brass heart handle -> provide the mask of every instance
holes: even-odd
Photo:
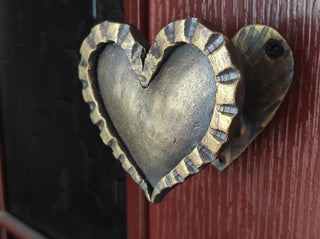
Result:
[[[79,66],[79,77],[83,85],[83,96],[91,110],[90,118],[100,128],[100,135],[104,143],[112,148],[114,156],[120,161],[123,167],[141,187],[150,202],[159,202],[171,188],[197,172],[206,165],[210,163],[221,170],[231,163],[248,145],[271,119],[285,95],[292,80],[293,64],[290,48],[280,35],[273,28],[257,25],[251,26],[241,29],[231,42],[225,34],[211,24],[195,18],[191,18],[170,23],[159,32],[150,50],[143,37],[133,26],[106,21],[94,27],[88,37],[83,41],[80,52],[82,57]],[[244,74],[247,91],[245,96],[244,83]]]

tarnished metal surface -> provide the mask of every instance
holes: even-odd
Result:
[[[172,22],[159,32],[153,45],[145,56],[147,46],[140,33],[130,25],[108,22],[104,22],[94,27],[81,46],[81,61],[79,65],[79,76],[83,84],[83,96],[91,110],[91,120],[99,127],[102,140],[113,149],[114,156],[121,162],[123,167],[143,189],[149,201],[154,202],[160,201],[170,188],[182,182],[205,165],[217,161],[216,155],[219,154],[237,126],[244,96],[242,73],[233,45],[223,33],[207,23],[194,18]]]
[[[242,115],[240,125],[235,136],[233,136],[227,147],[219,156],[219,161],[214,162],[213,165],[220,170],[224,169],[237,158],[268,124],[275,114],[283,100],[292,82],[294,67],[293,57],[290,47],[282,36],[274,29],[270,27],[262,25],[252,25],[241,28],[232,40],[239,51],[245,75],[245,89],[246,87],[245,101]]]
[[[141,87],[135,73],[131,69],[129,61],[120,47],[115,44],[108,44],[100,56],[98,67],[98,83],[104,104],[116,130],[128,149],[132,157],[153,187],[173,168],[196,147],[208,130],[215,103],[215,95],[216,91],[215,84],[212,78],[214,74],[207,57],[197,48],[190,44],[181,45],[168,57],[155,77],[147,88]]]

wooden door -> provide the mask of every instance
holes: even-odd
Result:
[[[287,40],[293,51],[295,66],[294,80],[287,96],[272,122],[238,159],[226,170],[220,173],[210,165],[203,171],[172,190],[160,204],[153,205],[146,202],[139,188],[128,177],[127,181],[128,231],[128,238],[143,238],[158,239],[173,238],[178,239],[199,238],[203,239],[210,238],[267,238],[320,238],[320,95],[320,0],[267,0],[263,1],[251,0],[191,0],[187,1],[169,0],[138,0],[132,1],[126,0],[125,5],[125,18],[142,30],[151,43],[159,30],[171,21],[189,17],[198,17],[213,23],[224,31],[231,37],[242,27],[249,24],[264,24],[276,28]]]

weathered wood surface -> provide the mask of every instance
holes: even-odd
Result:
[[[184,1],[156,0],[149,2],[149,41],[152,42],[157,32],[168,23],[174,20],[194,16],[214,23],[231,37],[244,25],[257,23],[266,24],[278,29],[291,46],[295,60],[295,76],[287,97],[271,123],[243,154],[226,171],[219,173],[214,167],[208,167],[202,172],[170,192],[161,204],[149,206],[150,239],[177,238],[320,238],[320,232],[320,164],[319,160],[320,110],[320,30],[320,2],[315,0],[301,1],[296,0],[286,1],[275,0],[271,1],[240,0],[228,1],[204,1],[196,0]]]

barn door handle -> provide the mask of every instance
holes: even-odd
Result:
[[[261,25],[253,25],[242,28],[231,40],[221,31],[211,24],[195,18],[190,18],[173,22],[164,27],[157,35],[154,43],[150,49],[143,37],[133,26],[106,21],[94,27],[81,46],[81,60],[79,66],[79,76],[83,85],[83,97],[90,107],[92,122],[99,127],[101,137],[104,143],[112,148],[115,158],[120,161],[123,167],[141,187],[144,191],[148,200],[152,202],[159,202],[172,187],[182,182],[188,177],[198,172],[205,165],[210,163],[220,170],[224,170],[243,151],[271,120],[284,98],[292,81],[293,71],[293,60],[290,47],[277,31],[270,27]]]

